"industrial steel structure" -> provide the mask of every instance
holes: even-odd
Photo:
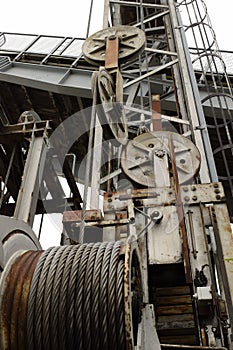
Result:
[[[0,348],[5,350],[58,349],[138,349],[146,350],[173,349],[233,349],[233,237],[231,227],[233,216],[233,145],[232,138],[233,116],[233,100],[231,79],[216,41],[204,0],[104,0],[103,27],[98,32],[90,33],[90,15],[87,27],[87,38],[57,37],[7,33],[0,33],[0,172],[1,180],[0,203],[0,263],[1,269],[0,292]],[[59,244],[44,250],[40,247],[42,239],[50,243],[55,227],[59,226]],[[53,227],[46,222],[48,216],[53,216]]]

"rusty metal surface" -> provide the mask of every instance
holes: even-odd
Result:
[[[160,95],[153,95],[152,98],[152,119],[153,131],[158,131],[162,130],[162,126],[161,111],[160,99]]]
[[[189,257],[189,250],[187,238],[187,234],[185,224],[184,218],[183,203],[182,203],[180,187],[179,179],[176,162],[174,146],[173,136],[171,133],[170,142],[170,148],[171,156],[172,170],[173,176],[176,195],[176,200],[177,210],[179,221],[180,230],[182,239],[183,251],[183,255],[185,271],[186,281],[187,283],[191,283],[192,281],[191,273],[191,269]]]
[[[221,183],[219,182],[215,182],[217,183],[201,184],[185,185],[181,186],[181,198],[183,203],[189,205],[201,203],[210,203],[221,202],[225,201],[225,196],[223,187]]]
[[[1,349],[16,350],[14,349],[23,350],[27,349],[26,338],[26,333],[27,317],[26,319],[28,297],[32,278],[36,265],[42,252],[40,251],[29,251],[16,257],[16,258],[9,270],[2,285],[2,290],[3,296],[1,302]]]
[[[118,67],[118,63],[119,45],[119,40],[118,36],[113,34],[113,35],[110,36],[106,38],[106,45],[105,64],[105,68],[107,69],[111,69],[116,68]]]
[[[217,257],[219,264],[220,271],[219,272],[221,280],[222,286],[223,286],[229,314],[231,331],[233,336],[233,235],[228,212],[225,202],[221,204],[216,204],[211,208],[212,220],[213,225],[215,232],[215,236],[217,247]]]
[[[132,242],[125,245],[125,254],[124,281],[124,289],[125,311],[125,320],[126,342],[126,350],[133,350],[135,345],[137,345],[138,327],[141,320],[142,299],[143,293],[142,287],[141,272],[139,262],[139,257],[138,252],[137,245],[135,241],[130,241]]]
[[[138,200],[141,205],[148,206],[174,205],[176,203],[175,192],[173,185],[172,187],[154,188],[148,188],[136,189],[129,192],[124,191],[114,192],[108,193],[107,191],[104,195],[104,212],[120,210],[127,207],[127,201],[130,199]],[[224,201],[224,192],[221,182],[205,184],[180,185],[181,193],[181,199],[184,204],[189,205],[196,205],[200,203],[216,203]]]
[[[82,219],[82,210],[76,210],[74,211],[65,211],[63,214],[63,222],[66,223],[71,222],[69,223],[76,222],[80,222]],[[100,209],[94,209],[90,210],[86,210],[85,222],[86,221],[95,221],[102,220],[102,214]]]

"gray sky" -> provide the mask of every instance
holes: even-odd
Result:
[[[218,44],[221,50],[226,50],[233,51],[232,27],[233,0],[221,0],[223,1],[215,0],[205,0],[207,7],[212,26],[215,32]]]
[[[86,33],[86,26],[91,0],[66,0],[64,7],[56,0],[41,0],[37,3],[30,0],[13,0],[11,1],[2,1],[1,6],[1,22],[0,26],[2,31],[26,33],[56,35],[80,37],[85,37]],[[233,0],[205,0],[213,27],[216,33],[219,46],[222,49],[233,51],[233,42],[231,33],[233,6]],[[96,12],[94,22],[96,27],[91,29],[94,32],[101,28],[101,17],[104,0],[94,0],[94,5]]]

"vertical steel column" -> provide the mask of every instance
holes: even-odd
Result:
[[[174,37],[169,39],[175,47],[179,60],[179,67],[177,72],[180,77],[180,83],[177,89],[181,90],[181,95],[178,95],[178,99],[182,99],[181,107],[183,105],[185,109],[182,113],[188,118],[192,127],[192,133],[196,144],[202,156],[202,163],[200,171],[200,178],[202,183],[208,183],[210,180],[217,181],[216,171],[211,148],[209,140],[207,138],[208,134],[203,134],[201,129],[205,128],[205,122],[196,81],[191,63],[183,28],[181,23],[179,14],[175,4],[174,0],[163,0],[163,3],[169,5],[170,15],[169,13],[170,18],[166,22],[167,28],[170,28],[170,34]]]
[[[36,212],[40,183],[40,177],[44,168],[45,160],[45,155],[44,151],[45,143],[45,136],[36,137],[33,133],[25,165],[20,189],[17,200],[14,214],[14,218],[24,221],[32,226],[34,218]]]

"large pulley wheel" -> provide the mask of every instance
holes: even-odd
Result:
[[[19,252],[8,265],[1,280],[0,292],[2,296],[0,307],[0,349],[17,350],[33,349],[48,350],[73,350],[93,349],[100,350],[132,350],[137,342],[138,327],[141,320],[142,296],[142,286],[138,250],[130,244],[125,245],[119,242],[109,242],[57,247],[51,248],[45,251],[34,251]]]
[[[140,29],[135,27],[129,26],[118,26],[114,27],[109,27],[95,33],[86,39],[82,47],[83,54],[86,60],[92,64],[97,65],[104,65],[105,59],[106,43],[106,39],[113,36],[117,36],[119,39],[119,49],[118,53],[119,63],[127,61],[131,61],[136,56],[144,49],[146,40],[145,33]]]
[[[127,126],[125,113],[122,101],[123,99],[120,92],[122,84],[120,72],[118,70],[115,75],[110,75],[106,69],[102,68],[97,72],[94,73],[92,83],[93,95],[96,88],[97,92],[97,111],[102,127],[104,131],[104,137],[107,139],[111,139],[121,144],[126,144],[128,137],[128,130]]]
[[[180,184],[183,184],[193,180],[194,176],[198,173],[200,166],[200,155],[199,151],[192,141],[179,134],[168,131],[157,131],[142,134],[129,141],[122,153],[121,162],[124,172],[134,181],[145,186],[154,187],[156,182],[156,177],[167,176],[169,165],[171,158],[170,145],[171,135],[173,140],[175,157],[175,162],[178,174]],[[160,161],[167,159],[167,166],[165,170],[160,165]],[[166,172],[166,174],[162,175],[159,169]],[[158,168],[158,173],[154,170]]]

